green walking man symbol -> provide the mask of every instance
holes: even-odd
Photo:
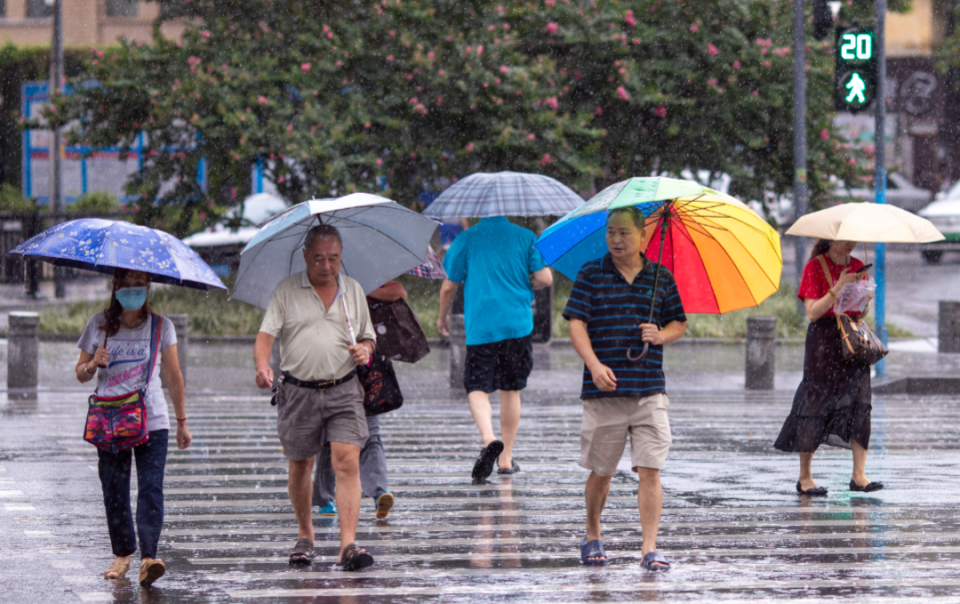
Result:
[[[853,103],[866,104],[866,99],[864,93],[866,85],[859,73],[854,72],[845,87],[850,91],[845,100],[848,103]]]

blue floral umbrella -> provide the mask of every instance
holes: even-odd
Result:
[[[227,289],[210,267],[192,250],[177,238],[165,232],[121,221],[90,218],[61,223],[31,238],[8,253],[42,260],[56,265],[80,268],[110,275],[117,268],[136,270],[151,274],[153,282],[170,284],[204,290],[213,288]]]

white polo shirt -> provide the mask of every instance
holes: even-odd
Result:
[[[351,341],[341,298],[345,300],[357,341],[376,340],[364,292],[356,281],[344,275],[338,276],[340,288],[331,309],[326,309],[305,271],[290,276],[279,283],[272,294],[260,331],[280,339],[281,370],[300,380],[309,381],[339,379],[355,368],[356,364],[348,351]]]

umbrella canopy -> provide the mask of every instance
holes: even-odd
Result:
[[[864,242],[891,243],[926,243],[943,240],[944,236],[939,231],[930,221],[900,208],[886,204],[867,203],[843,204],[801,216],[785,234],[834,240]]]
[[[174,236],[162,231],[121,221],[89,218],[69,221],[55,226],[27,240],[9,252],[46,261],[56,265],[72,267],[110,274],[117,268],[136,270],[150,274],[153,282],[184,286],[202,290],[214,288],[227,289],[210,267],[191,249]]]
[[[337,227],[343,240],[341,273],[356,279],[367,293],[424,262],[429,241],[437,227],[437,223],[386,198],[364,193],[356,193],[335,199],[314,199],[292,207],[268,221],[242,251],[239,273],[231,298],[266,309],[273,290],[285,277],[304,270],[306,265],[301,251],[307,231],[318,223]]]
[[[440,220],[470,217],[517,216],[563,216],[583,203],[583,199],[573,191],[555,179],[542,175],[504,171],[496,173],[475,173],[453,184],[434,200],[422,214]]]
[[[443,267],[442,262],[432,246],[428,246],[426,254],[426,259],[424,263],[408,271],[406,273],[431,280],[447,279],[447,275]]]
[[[694,182],[660,177],[630,179],[609,187],[547,229],[536,243],[547,263],[574,280],[582,265],[607,253],[605,226],[608,210],[635,205],[647,218],[647,258],[661,263],[674,274],[686,313],[720,314],[757,305],[778,290],[782,265],[779,234],[746,205],[732,197]]]

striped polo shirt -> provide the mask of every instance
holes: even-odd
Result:
[[[606,393],[594,385],[590,371],[584,366],[581,400],[635,396],[641,398],[665,392],[665,381],[662,369],[663,345],[651,345],[648,356],[641,362],[633,362],[626,358],[627,349],[632,346],[635,355],[641,353],[643,345],[639,324],[647,322],[657,265],[644,259],[644,268],[630,285],[614,267],[612,256],[608,253],[600,259],[586,263],[582,266],[563,314],[567,320],[577,319],[585,322],[593,350],[601,362],[612,369],[617,379],[617,389]],[[676,283],[669,270],[661,266],[652,322],[662,328],[674,321],[686,322],[686,318]]]

